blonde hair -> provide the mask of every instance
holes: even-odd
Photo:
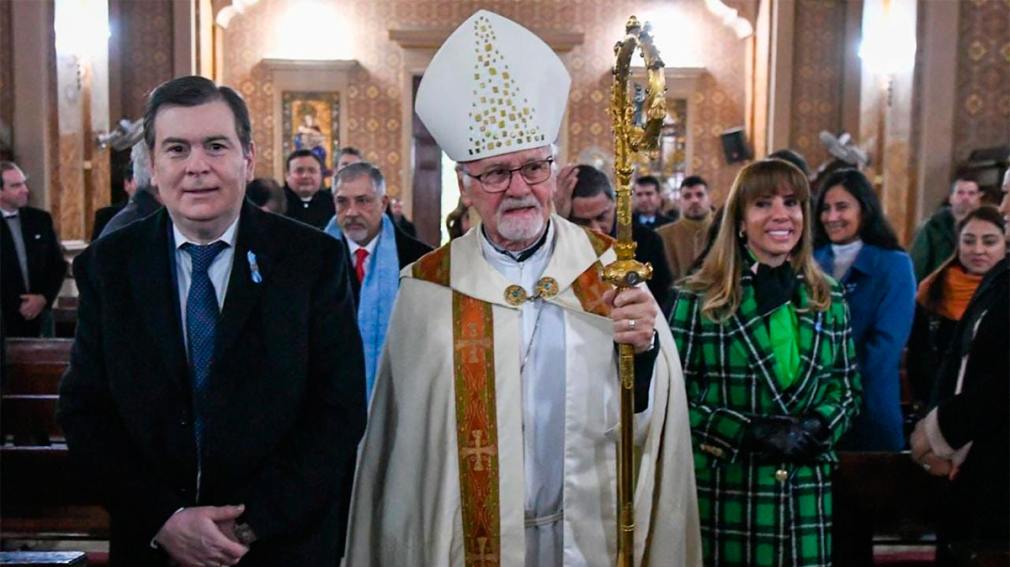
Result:
[[[786,161],[777,159],[766,159],[749,164],[738,173],[726,201],[723,219],[710,251],[697,272],[684,280],[682,285],[688,290],[699,293],[702,297],[701,312],[710,319],[717,321],[725,320],[739,309],[742,299],[741,276],[745,264],[739,235],[746,209],[758,199],[791,189],[803,210],[803,227],[800,239],[792,251],[789,260],[795,272],[802,275],[808,291],[810,309],[817,311],[828,310],[831,301],[829,281],[813,259],[813,242],[810,204],[811,198],[809,182],[799,169]]]

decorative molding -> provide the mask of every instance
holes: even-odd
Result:
[[[452,32],[454,28],[443,28],[414,29],[389,29],[389,39],[398,44],[401,48],[410,49],[436,49],[440,47]],[[567,53],[584,42],[584,32],[558,32],[554,31],[538,32],[533,32],[558,53]]]
[[[352,72],[358,69],[360,65],[358,61],[353,59],[349,60],[305,60],[270,58],[263,58],[260,63],[267,69],[271,71],[332,71],[348,73]]]
[[[271,58],[262,58],[259,64],[266,72],[270,78],[272,95],[271,114],[276,123],[272,131],[273,144],[272,161],[272,176],[281,180],[284,176],[283,136],[287,134],[280,126],[283,114],[283,97],[285,92],[302,92],[332,93],[337,96],[340,118],[336,121],[339,131],[332,134],[342,145],[347,138],[347,92],[352,82],[351,75],[362,67],[357,60],[302,60]],[[328,159],[332,160],[335,156],[329,155]],[[328,154],[332,150],[327,148]]]

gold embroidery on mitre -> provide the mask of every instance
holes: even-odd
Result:
[[[507,148],[536,141],[547,143],[546,136],[534,121],[527,99],[522,98],[519,86],[512,77],[509,66],[496,46],[497,36],[486,16],[479,16],[473,25],[475,51],[478,55],[474,67],[474,82],[479,85],[469,112],[471,123],[470,132],[475,124],[481,133],[474,137],[469,137],[468,155],[473,156],[496,149]]]

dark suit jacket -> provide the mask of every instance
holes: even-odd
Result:
[[[401,269],[406,266],[412,263],[428,252],[433,251],[431,247],[405,234],[397,228],[394,223],[394,230],[399,264]],[[344,239],[340,241],[342,243],[347,262],[349,277],[351,282],[355,305],[360,305],[360,293],[361,285],[354,272],[354,261],[350,254],[345,235]]]
[[[107,491],[112,521],[111,558],[113,566],[166,565],[166,554],[149,548],[149,541],[180,506],[246,504],[245,520],[259,538],[240,565],[335,565],[343,548],[345,523],[339,503],[353,479],[348,476],[365,423],[364,362],[341,246],[325,234],[244,204],[239,223],[233,267],[219,325],[205,411],[206,428],[200,497],[196,495],[197,463],[191,383],[183,341],[174,271],[170,218],[164,210],[96,241],[73,263],[80,294],[78,327],[69,368],[61,384],[58,415],[72,453]],[[263,283],[253,283],[247,252],[254,251]]]
[[[127,202],[116,203],[109,206],[100,208],[95,211],[91,241],[97,240],[106,224],[121,210],[126,206]]]
[[[938,424],[945,439],[952,448],[958,449],[970,441],[974,443],[943,500],[938,537],[943,543],[959,540],[989,540],[1006,542],[1010,529],[1010,452],[1010,379],[1010,267],[1005,257],[983,279],[955,331],[940,369],[936,391]],[[968,356],[961,393],[954,395],[963,354]]]
[[[634,221],[632,225],[632,238],[636,241],[635,259],[644,263],[651,263],[653,270],[652,278],[647,281],[647,286],[661,308],[665,316],[669,316],[672,305],[672,295],[670,289],[674,280],[668,264],[662,239],[655,231]],[[616,233],[616,221],[614,230]]]
[[[287,201],[286,216],[322,230],[335,214],[335,207],[332,192],[327,189],[322,189],[315,194],[309,202],[303,202],[294,191],[285,184],[284,191]]]
[[[3,336],[38,336],[41,329],[41,316],[27,322],[19,313],[20,295],[28,293],[44,295],[47,302],[47,308],[51,307],[59,292],[66,274],[67,266],[59,239],[55,233],[50,214],[42,210],[26,206],[18,210],[26,254],[30,289],[25,289],[22,275],[12,237],[6,221],[0,220],[0,257],[2,261],[0,268],[0,310],[2,314]]]
[[[654,229],[664,225],[669,224],[675,221],[675,217],[668,216],[660,212],[656,212],[654,223],[647,224],[641,221],[641,215],[636,212],[633,216],[633,222],[651,229]]]

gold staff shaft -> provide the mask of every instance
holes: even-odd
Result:
[[[652,277],[652,266],[638,262],[633,258],[636,245],[632,237],[631,179],[633,158],[638,152],[655,150],[658,145],[658,137],[665,115],[665,81],[662,62],[653,44],[647,28],[643,28],[633,15],[627,22],[625,39],[615,45],[616,63],[610,109],[614,133],[615,174],[617,199],[617,228],[616,261],[604,268],[604,280],[619,288],[630,288]],[[635,482],[633,433],[634,427],[634,349],[632,345],[622,344],[619,348],[620,409],[620,436],[618,444],[618,567],[634,567],[634,510],[633,503]],[[631,58],[639,47],[645,61],[648,84],[644,108],[638,110],[647,116],[644,128],[634,123],[635,109],[628,99],[628,82],[631,72]]]

